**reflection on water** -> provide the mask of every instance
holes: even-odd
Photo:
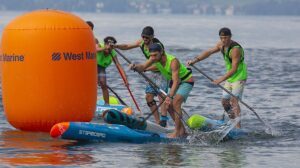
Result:
[[[90,163],[94,163],[94,158],[90,156],[87,151],[80,153],[72,151],[72,148],[76,149],[76,146],[80,147],[76,142],[59,140],[56,140],[49,137],[49,134],[45,133],[39,133],[19,131],[15,130],[16,131],[6,131],[1,133],[1,150],[0,151],[5,150],[5,152],[0,152],[0,157],[1,163],[5,163],[11,165],[78,165]]]
[[[242,167],[242,166],[246,165],[245,159],[246,161],[246,157],[241,151],[241,149],[234,147],[232,148],[227,148],[227,150],[225,150],[219,153],[218,156],[220,158],[219,162],[221,166],[221,167],[226,168],[238,167]]]
[[[145,161],[144,165],[157,166],[163,165],[170,166],[183,166],[184,161],[183,150],[181,145],[171,144],[166,144],[168,145],[163,144],[160,148],[152,148],[154,147],[146,148],[148,147],[143,148],[143,150],[142,154],[143,154],[146,161]]]
[[[243,154],[242,150],[233,145],[237,145],[228,143],[229,147],[222,147],[224,146],[215,147],[199,145],[193,145],[171,144],[160,144],[160,148],[154,148],[147,145],[140,147],[143,151],[139,157],[142,157],[146,160],[141,164],[144,166],[148,165],[152,167],[152,166],[181,167],[222,167],[226,168],[239,167],[247,165],[246,159],[247,160],[246,156]]]
[[[77,154],[57,153],[31,153],[27,154],[23,153],[24,154],[20,153],[10,157],[1,156],[3,157],[0,159],[2,163],[4,163],[12,165],[34,165],[32,166],[41,165],[80,165],[89,163],[93,163],[93,157],[92,159],[89,155],[83,154]]]

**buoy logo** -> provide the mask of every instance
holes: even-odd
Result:
[[[61,53],[57,52],[54,52],[52,55],[52,60],[55,61],[59,61],[61,58]]]
[[[67,61],[76,61],[91,60],[96,59],[96,53],[87,51],[85,52],[76,53],[70,52],[53,52],[52,55],[52,61],[58,61],[62,60]]]
[[[20,54],[19,55],[17,54],[9,54],[3,53],[3,55],[0,54],[0,61],[7,62],[24,62],[25,58],[24,55]]]

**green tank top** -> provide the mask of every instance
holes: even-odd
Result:
[[[238,81],[245,80],[247,79],[247,66],[245,62],[244,61],[244,51],[240,44],[236,43],[238,42],[233,42],[229,47],[227,51],[225,52],[223,47],[222,52],[224,58],[226,69],[227,72],[231,70],[232,68],[232,60],[230,56],[231,56],[232,50],[234,48],[238,48],[240,51],[241,56],[240,61],[238,65],[237,71],[229,78],[226,80],[231,83]]]
[[[150,54],[149,50],[145,45],[143,40],[140,44],[140,48],[142,51],[146,59],[149,59],[150,58]],[[156,38],[153,38],[153,41],[152,39],[153,43],[160,43],[163,47],[164,48],[163,44]]]
[[[150,58],[150,54],[149,49],[145,47],[144,41],[142,41],[140,45],[140,49],[141,49],[146,59],[149,59]]]
[[[167,80],[171,80],[172,78],[171,64],[171,62],[176,58],[173,55],[169,54],[166,53],[167,60],[165,66],[164,66],[159,62],[155,63],[155,65],[160,72]],[[180,62],[179,77],[181,80],[181,82],[185,81],[191,78],[192,77],[192,73],[186,66],[181,63]]]
[[[105,68],[109,66],[112,62],[112,57],[115,57],[117,54],[115,50],[113,48],[112,52],[107,55],[104,54],[104,51],[98,51],[97,54],[96,58],[97,62],[98,65]],[[100,43],[99,46],[101,48],[105,47],[104,46],[104,43]]]

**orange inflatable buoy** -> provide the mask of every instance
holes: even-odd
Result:
[[[55,10],[38,10],[19,16],[8,24],[3,31],[1,42],[1,50],[0,60],[2,64],[2,85],[4,110],[8,122],[16,128],[23,130],[34,131],[49,131],[54,124],[66,121],[90,121],[94,114],[96,105],[97,93],[97,73],[95,55],[96,52],[94,38],[92,31],[84,21],[75,15],[66,12]]]

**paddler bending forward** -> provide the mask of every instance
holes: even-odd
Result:
[[[192,76],[192,72],[184,65],[179,62],[177,58],[170,54],[167,54],[159,43],[154,43],[149,46],[150,58],[145,63],[141,64],[130,64],[130,68],[139,72],[143,72],[144,70],[152,65],[154,65],[165,78],[170,81],[169,89],[168,90],[168,94],[165,100],[161,110],[166,113],[168,111],[175,123],[175,131],[167,136],[173,138],[178,137],[183,137],[186,135],[186,131],[182,122],[181,121],[182,115],[182,111],[181,109],[182,103],[186,101],[194,85],[194,81]]]

